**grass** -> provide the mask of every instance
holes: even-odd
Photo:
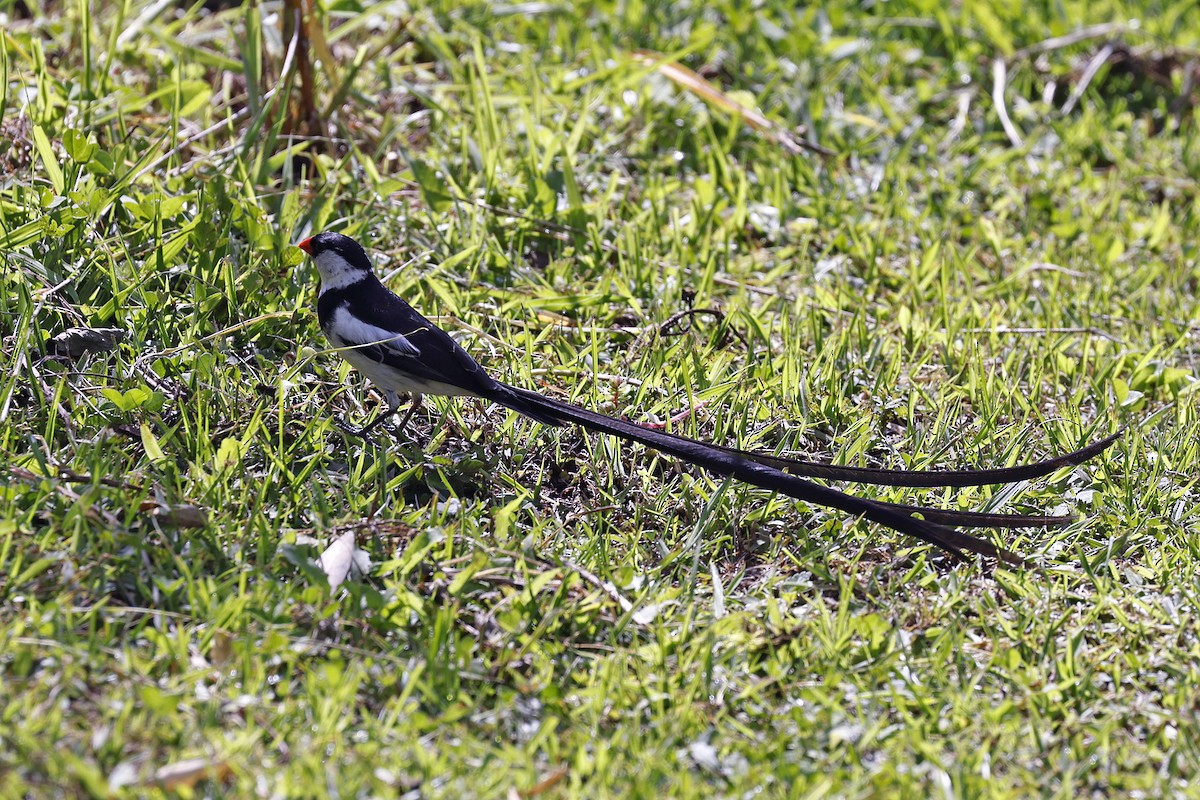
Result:
[[[1182,77],[1199,63],[1195,4],[852,5],[793,11],[790,3],[593,3],[584,15],[560,4],[323,5],[316,15],[314,121],[288,117],[302,78],[280,35],[278,3],[206,12],[202,5],[0,2],[0,291],[0,795],[547,796],[1185,795],[1197,782],[1200,415],[1196,411],[1200,146],[1193,88]],[[884,529],[706,476],[632,444],[536,425],[479,402],[434,400],[405,435],[364,442],[341,435],[331,416],[367,417],[378,401],[323,343],[315,319],[315,274],[292,243],[322,229],[340,229],[368,244],[392,287],[457,334],[496,375],[607,411],[743,447],[782,448],[844,463],[923,467],[1015,463],[1070,449],[1125,425],[1128,433],[1098,461],[1023,487],[916,492],[855,487],[883,500],[1077,514],[1062,532],[1015,532],[1005,541],[1039,566],[1019,573],[980,562],[957,565]],[[730,97],[834,154],[796,153],[662,76],[635,49],[673,55]],[[49,338],[73,326],[121,328],[120,347],[73,361],[47,357]],[[372,565],[334,590],[315,561],[328,542],[349,530]]]

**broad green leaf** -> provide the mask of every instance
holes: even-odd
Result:
[[[63,136],[63,146],[68,156],[77,163],[82,164],[89,162],[98,149],[97,145],[89,141],[88,136],[83,132],[73,129],[67,129]]]
[[[214,468],[220,470],[229,467],[235,467],[240,463],[241,455],[241,443],[237,437],[230,436],[222,441],[214,458]]]
[[[35,145],[55,192],[60,195],[64,194],[65,184],[65,178],[50,142],[41,126],[37,124],[32,131]]]
[[[165,461],[166,457],[157,439],[147,423],[142,423],[140,428],[142,444],[148,458],[155,463]]]

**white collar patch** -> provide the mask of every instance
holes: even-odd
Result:
[[[338,253],[331,250],[323,252],[316,256],[314,260],[322,281],[320,294],[333,290],[342,289],[357,283],[367,277],[371,272],[354,266]]]

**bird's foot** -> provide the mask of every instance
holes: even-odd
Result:
[[[360,427],[356,427],[350,424],[343,418],[337,417],[333,418],[334,425],[344,433],[355,438],[370,439],[369,434],[375,429],[379,427],[385,418],[381,415],[365,425]]]

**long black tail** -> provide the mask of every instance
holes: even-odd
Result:
[[[1115,433],[1075,451],[1042,461],[1012,467],[964,470],[903,470],[841,466],[788,458],[757,451],[747,451],[715,445],[720,450],[794,474],[809,477],[901,487],[959,487],[1011,483],[1043,477],[1065,467],[1082,464],[1109,448],[1124,432],[1123,428]]]
[[[748,459],[739,452],[656,430],[594,412],[523,389],[500,384],[497,389],[487,395],[488,399],[539,420],[558,424],[573,423],[591,430],[638,442],[723,476],[727,476],[807,502],[832,508],[865,518],[935,545],[960,558],[971,552],[1022,565],[1025,561],[1015,554],[984,540],[953,529],[949,524],[1000,527],[1063,525],[1071,518],[1016,515],[975,514],[892,504],[855,497],[784,472],[770,465]]]
[[[802,476],[904,487],[956,487],[982,485],[989,483],[1010,483],[1042,477],[1064,467],[1080,464],[1105,450],[1122,434],[1123,430],[1073,452],[1031,464],[1007,468],[951,471],[912,471],[838,466],[781,457],[761,452],[741,450],[696,440],[589,411],[577,406],[513,387],[505,387],[513,396],[491,398],[498,402],[544,423],[558,425],[568,422],[587,423],[569,416],[571,412],[591,416],[593,429],[621,436],[633,436],[631,432],[657,434],[678,443],[717,450],[725,454]],[[1071,516],[1000,514],[946,510],[929,507],[874,501],[908,515],[919,514],[926,520],[947,525],[984,528],[1050,527],[1067,525],[1075,519]],[[603,424],[608,428],[594,427]]]
[[[677,439],[716,449],[725,453],[803,477],[911,488],[952,488],[1012,483],[1044,477],[1066,467],[1082,464],[1098,455],[1115,443],[1125,432],[1123,428],[1110,435],[1071,452],[1040,461],[1011,467],[961,470],[904,470],[836,465],[785,457],[761,451],[748,451],[673,435]],[[1019,527],[1070,523],[1071,517],[1050,517],[1011,515],[972,515],[950,523],[980,527]],[[562,425],[564,420],[543,408],[544,402],[559,403],[532,392],[527,393],[521,390],[516,402],[506,403],[501,397],[493,399],[545,424]],[[1004,518],[1010,518],[1014,525],[1005,525]],[[642,430],[655,430],[629,422]],[[941,513],[934,509],[924,509],[935,514]],[[983,522],[985,519],[1000,519],[996,521]],[[573,406],[569,406],[580,411],[586,410]]]

